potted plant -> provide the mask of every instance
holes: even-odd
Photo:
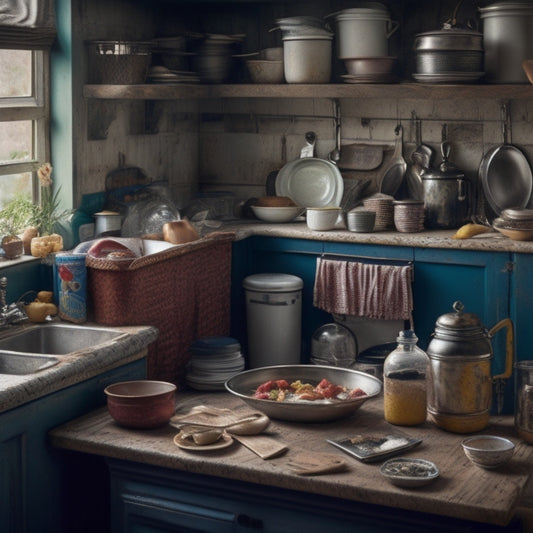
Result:
[[[39,168],[37,173],[39,178],[41,195],[39,205],[36,206],[32,220],[33,224],[37,229],[39,236],[33,237],[31,241],[31,254],[35,257],[45,257],[50,253],[57,252],[63,249],[63,241],[62,236],[54,232],[57,223],[69,214],[68,209],[59,213],[59,188],[54,194],[52,188],[52,167],[50,163],[45,163]]]
[[[18,195],[7,204],[0,212],[0,230],[1,244],[7,258],[12,259],[30,251],[24,250],[24,239],[20,236],[26,228],[30,225],[34,215],[34,206],[30,199],[22,195]]]

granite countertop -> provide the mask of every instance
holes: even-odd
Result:
[[[487,251],[492,252],[504,252],[533,253],[533,241],[515,241],[495,231],[479,235],[469,239],[457,240],[451,238],[457,230],[428,230],[417,233],[402,233],[395,231],[384,231],[369,233],[358,233],[350,231],[341,226],[331,231],[314,231],[309,229],[303,220],[291,223],[271,224],[259,221],[245,219],[225,222],[216,230],[235,232],[236,240],[240,240],[254,235],[324,241],[331,242],[413,247]]]
[[[59,355],[55,356],[60,360],[58,364],[34,373],[22,375],[0,374],[0,413],[88,379],[114,368],[131,362],[146,356],[145,351],[149,344],[156,340],[158,333],[156,328],[149,326],[136,326],[134,327],[119,327],[105,328],[119,331],[125,334],[112,341],[90,348],[77,351],[67,355]],[[8,327],[0,331],[1,338],[23,331],[37,324],[26,323],[22,325]],[[84,326],[103,327],[97,324],[85,323]]]
[[[530,476],[533,447],[520,441],[514,432],[512,416],[492,417],[489,426],[480,433],[507,436],[517,444],[512,462],[495,470],[485,470],[472,465],[462,451],[461,442],[466,436],[446,432],[429,423],[414,427],[395,427],[384,421],[382,395],[368,401],[352,415],[342,420],[323,423],[302,423],[273,420],[265,434],[288,446],[286,453],[267,460],[262,459],[250,450],[237,443],[220,450],[198,452],[180,449],[172,441],[178,430],[169,424],[159,429],[141,430],[122,428],[115,423],[104,407],[50,431],[50,439],[55,447],[166,468],[298,491],[339,498],[345,501],[356,501],[492,524],[506,525],[519,507],[530,505],[530,487],[526,486]],[[325,439],[388,434],[392,432],[423,439],[421,445],[402,453],[403,457],[421,458],[433,461],[440,469],[440,477],[425,487],[414,489],[393,486],[380,475],[379,468],[380,463],[363,463],[332,446]],[[176,395],[177,414],[184,413],[198,405],[231,409],[234,414],[245,414],[251,410],[239,399],[226,392],[201,392],[179,391]],[[346,471],[316,476],[304,476],[293,473],[287,463],[300,452],[318,452],[332,454],[346,461]]]

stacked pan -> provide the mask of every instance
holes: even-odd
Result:
[[[484,75],[483,68],[484,51],[483,46],[483,37],[481,33],[466,29],[451,28],[418,34],[415,39],[414,44],[416,71],[413,75],[416,81],[430,83],[471,83],[478,80]]]

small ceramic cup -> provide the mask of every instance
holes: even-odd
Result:
[[[306,215],[307,226],[312,230],[317,231],[324,231],[334,229],[337,223],[340,219],[343,211],[340,207],[311,207],[307,208]]]

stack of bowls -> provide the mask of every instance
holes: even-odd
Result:
[[[406,233],[423,231],[424,227],[424,223],[425,213],[423,201],[415,200],[399,200],[393,202],[394,208],[394,223],[397,231]]]
[[[247,66],[251,81],[254,83],[269,84],[284,83],[284,74],[283,51],[283,47],[273,47],[261,50],[258,54],[257,58],[250,59],[245,62]]]
[[[287,83],[329,83],[331,76],[331,61],[333,33],[326,28],[323,20],[310,16],[280,18],[275,22],[282,33],[284,56],[284,75]]]
[[[375,230],[374,229],[376,218],[376,212],[374,211],[358,207],[360,208],[355,208],[348,212],[347,217],[347,226],[350,231],[364,233],[369,233]]]
[[[363,205],[367,209],[375,212],[376,216],[374,231],[383,231],[395,228],[394,227],[394,212],[393,197],[379,193],[364,200]]]
[[[186,377],[187,384],[192,388],[198,390],[224,390],[224,382],[234,375],[244,370],[245,364],[244,358],[241,352],[241,344],[235,339],[230,337],[215,336],[198,339],[190,345],[190,359],[187,370]]]

